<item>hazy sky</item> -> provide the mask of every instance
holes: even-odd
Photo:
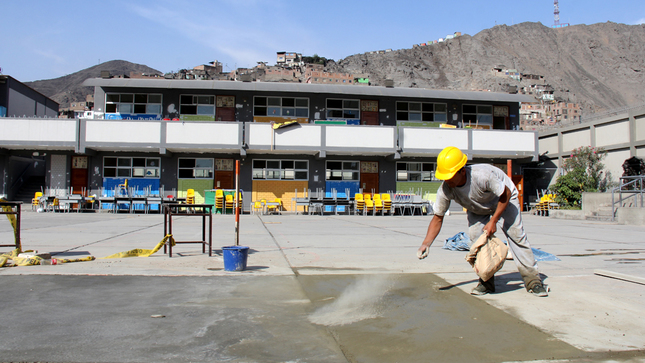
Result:
[[[275,64],[277,51],[288,51],[338,60],[354,54],[375,50],[411,48],[413,44],[427,42],[459,31],[470,36],[498,24],[510,25],[529,21],[551,26],[554,21],[552,0],[517,0],[387,1],[377,0],[367,1],[215,0],[111,0],[105,1],[83,0],[52,1],[46,0],[3,0],[0,9],[2,16],[0,23],[0,67],[2,72],[23,82],[60,77],[111,60],[119,59],[146,65],[163,72],[189,68],[215,60],[223,62],[225,72],[240,67],[252,67],[259,61]],[[628,24],[645,23],[645,0],[559,0],[560,23],[591,24],[609,21]]]

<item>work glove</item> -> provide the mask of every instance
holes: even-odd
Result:
[[[417,252],[417,256],[420,260],[426,258],[428,255],[429,251],[429,247],[421,246]]]

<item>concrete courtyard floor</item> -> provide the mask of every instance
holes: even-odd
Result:
[[[235,244],[234,218],[229,215],[213,216],[213,257],[202,253],[199,244],[176,245],[172,258],[160,251],[148,258],[99,259],[110,254],[138,248],[151,249],[163,238],[163,216],[156,214],[68,213],[22,213],[22,248],[52,253],[54,258],[98,257],[95,261],[45,266],[0,268],[2,319],[0,326],[0,362],[364,362],[645,362],[645,227],[523,215],[531,246],[556,255],[561,261],[539,262],[540,271],[551,290],[548,298],[537,298],[527,293],[512,260],[496,275],[497,293],[479,297],[468,294],[477,282],[476,276],[464,258],[465,253],[442,249],[444,240],[466,229],[466,213],[455,213],[445,218],[444,227],[425,260],[417,260],[416,253],[432,216],[374,216],[242,215],[240,225],[240,244],[250,247],[247,271],[235,272],[224,271],[221,247]],[[174,235],[177,240],[193,240],[201,238],[201,217],[174,217]],[[13,240],[12,229],[5,217],[0,220],[0,240],[3,245]],[[625,279],[605,277],[617,273],[623,274]]]

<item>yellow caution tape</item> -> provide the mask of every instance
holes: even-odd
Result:
[[[102,258],[103,259],[119,258],[134,257],[148,257],[155,253],[169,241],[172,246],[175,246],[175,241],[171,234],[168,234],[157,244],[155,248],[151,250],[147,249],[135,249],[128,251],[118,253]]]
[[[96,259],[94,256],[87,256],[87,257],[72,259],[56,259],[57,263],[57,264],[70,263],[75,262],[79,262],[92,261]]]
[[[17,232],[16,234],[17,228],[17,220],[15,215],[13,214],[6,214],[7,217],[10,223],[14,230],[14,236],[18,237],[17,236]],[[8,213],[12,212],[12,208],[9,206],[2,206],[2,210],[6,213]],[[17,240],[17,237],[15,242],[17,246],[21,246],[20,241]],[[5,202],[7,201],[1,198],[0,197],[0,202]]]
[[[7,254],[0,255],[0,267],[7,266],[7,267],[12,266],[21,266],[40,265],[43,259],[39,256],[25,257],[20,257],[19,254],[22,253],[19,248],[18,248]],[[30,250],[24,252],[34,252]],[[9,259],[13,262],[8,263]]]

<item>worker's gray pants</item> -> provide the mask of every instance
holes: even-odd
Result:
[[[515,263],[524,281],[527,291],[536,283],[541,281],[534,256],[523,226],[518,200],[514,198],[509,201],[506,209],[500,218],[497,228],[499,232],[501,223],[501,229],[506,236]],[[475,242],[483,232],[483,227],[487,224],[492,215],[478,215],[470,212],[467,213],[469,228],[469,236],[471,244]]]

